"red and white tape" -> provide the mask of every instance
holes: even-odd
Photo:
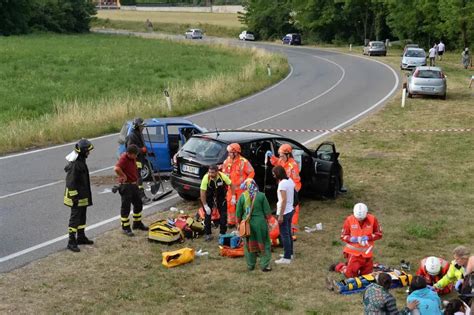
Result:
[[[471,128],[459,128],[437,129],[291,129],[269,128],[262,128],[258,129],[244,129],[250,131],[273,132],[296,132],[319,133],[327,132],[334,133],[432,133],[455,132],[470,132],[474,130]],[[224,130],[232,130],[230,129],[221,129]]]

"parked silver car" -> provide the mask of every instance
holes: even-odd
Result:
[[[254,33],[252,32],[246,31],[242,31],[239,35],[239,39],[245,41],[253,41],[255,40]]]
[[[188,29],[185,33],[185,38],[188,39],[188,38],[193,39],[202,39],[203,35],[201,30],[199,29]]]
[[[419,66],[426,66],[426,54],[423,48],[407,48],[405,52],[403,53],[401,62],[400,67],[402,70],[406,70],[413,69]]]
[[[417,67],[414,72],[409,75],[407,79],[407,93],[409,98],[413,97],[413,95],[429,95],[438,96],[443,99],[446,99],[447,86],[446,77],[442,71],[440,67],[431,67],[424,66],[420,67]]]
[[[386,48],[384,43],[380,41],[370,41],[367,46],[364,46],[363,49],[363,54],[366,55],[370,56],[377,55],[386,56],[387,53]]]

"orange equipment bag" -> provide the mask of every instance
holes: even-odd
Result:
[[[232,248],[229,246],[219,246],[220,251],[220,255],[226,257],[234,258],[239,257],[243,257],[244,255],[244,250],[243,243],[241,246],[236,248]]]
[[[190,248],[183,248],[175,251],[165,252],[162,253],[163,260],[162,258],[162,263],[165,267],[170,268],[174,267],[191,262],[194,260],[195,254],[194,249]]]
[[[212,208],[211,213],[211,221],[216,221],[220,219],[220,214],[218,209],[216,208]],[[203,208],[204,207],[200,207],[198,211],[198,214],[201,219],[204,220],[205,216],[205,212]]]

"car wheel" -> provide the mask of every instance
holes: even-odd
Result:
[[[411,94],[408,90],[407,93],[408,98],[413,98],[413,94]]]
[[[446,100],[447,96],[446,93],[442,95],[441,98],[442,100]]]
[[[371,56],[372,55],[371,52],[368,52],[368,56]]]
[[[146,161],[146,163],[143,163],[143,168],[142,166],[141,172],[140,174],[143,181],[147,181],[151,180],[151,176],[152,172],[150,170],[149,165]]]
[[[182,198],[188,201],[194,201],[198,199],[197,197],[193,196],[190,195],[185,193],[179,192],[178,191],[178,195]]]

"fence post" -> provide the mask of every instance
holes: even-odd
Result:
[[[166,100],[169,112],[170,111],[172,111],[172,101],[169,94],[167,90],[165,88],[164,93]]]
[[[405,107],[406,95],[406,90],[405,86],[402,90],[402,98],[401,107],[403,108]]]

